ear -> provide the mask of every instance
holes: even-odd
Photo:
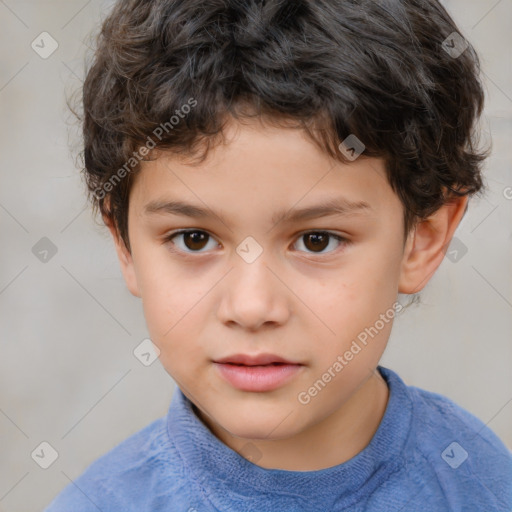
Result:
[[[129,290],[133,295],[140,298],[141,296],[135,270],[132,256],[126,247],[124,242],[113,225],[108,219],[104,219],[105,223],[109,229],[114,240],[116,250],[120,264],[121,269],[124,279]]]
[[[409,235],[404,251],[399,282],[399,293],[413,294],[422,290],[441,263],[455,231],[467,209],[468,195],[451,199],[426,220],[420,221]]]

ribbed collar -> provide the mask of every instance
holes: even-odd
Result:
[[[293,471],[262,468],[250,462],[216,438],[195,413],[191,403],[178,387],[174,392],[167,418],[167,423],[170,440],[175,446],[191,479],[200,485],[211,502],[218,510],[257,510],[261,512],[272,509],[272,504],[279,504],[279,510],[295,511],[336,511],[357,502],[364,496],[368,496],[402,464],[402,455],[408,441],[412,415],[412,402],[406,385],[394,371],[379,366],[378,370],[386,382],[390,391],[388,403],[382,421],[368,446],[353,458],[337,466],[315,471]]]

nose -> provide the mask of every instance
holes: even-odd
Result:
[[[234,267],[224,279],[220,288],[221,297],[217,313],[219,320],[227,325],[236,325],[245,330],[250,331],[260,330],[266,325],[275,327],[284,324],[290,316],[290,308],[291,292],[279,277],[279,271],[269,265],[266,259],[262,255],[250,264],[240,258],[234,261]]]

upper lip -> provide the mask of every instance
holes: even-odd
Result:
[[[293,364],[297,365],[301,363],[293,362],[273,354],[261,354],[252,356],[245,354],[236,354],[214,361],[214,362],[223,364],[228,363],[239,364],[249,366],[263,365],[267,365],[273,363],[278,363]]]

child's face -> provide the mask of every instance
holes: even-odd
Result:
[[[186,165],[184,160],[165,152],[156,160],[144,163],[130,195],[129,231],[132,253],[124,255],[123,271],[130,291],[141,298],[151,339],[159,349],[162,365],[202,412],[232,435],[248,438],[285,438],[301,432],[337,411],[368,378],[381,357],[390,334],[404,260],[403,207],[387,181],[382,160],[359,158],[348,166],[331,160],[298,130],[273,128],[254,122],[249,125],[230,124],[227,134],[231,143],[214,148],[205,163],[195,167]],[[216,361],[235,354],[272,354],[303,366],[292,368],[287,380],[271,385],[265,377],[251,388],[247,383],[232,384],[224,378]],[[290,213],[341,199],[368,206],[340,214],[277,222],[272,218],[280,212]],[[149,203],[183,202],[201,209],[208,208],[220,216],[193,217],[168,213],[165,209],[151,213],[146,211]],[[178,235],[171,241],[164,241],[171,232],[182,229],[201,231],[191,236]],[[348,239],[349,243],[326,237],[317,231],[328,231]],[[324,374],[322,385],[310,390]],[[360,341],[366,331],[366,346]]]

